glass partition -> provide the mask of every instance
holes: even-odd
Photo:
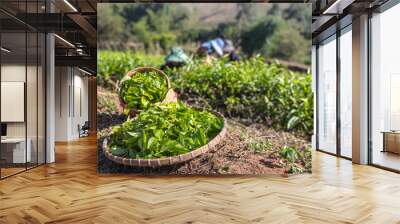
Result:
[[[324,151],[331,153],[336,153],[336,83],[336,36],[333,36],[319,45],[318,50],[318,90],[318,103],[318,149]]]
[[[400,20],[400,5],[397,5],[381,13],[374,15],[371,19],[372,36],[371,51],[371,65],[372,69],[371,74],[371,112],[371,137],[372,143],[371,160],[372,164],[400,171],[400,90],[400,66],[398,54],[400,51],[400,33],[397,28]]]
[[[21,172],[45,162],[45,70],[44,68],[46,55],[45,50],[45,35],[17,19],[12,15],[0,12],[0,45],[1,49],[0,66],[0,90],[1,95],[0,100],[1,141],[0,148],[0,178],[4,178],[11,175]],[[9,9],[15,9],[18,16],[23,16],[23,12],[34,13],[39,12],[39,1],[29,2],[29,7],[26,6],[27,1],[20,1],[16,2],[1,2],[0,7],[6,6]]]
[[[351,25],[341,31],[341,35],[339,39],[340,43],[340,103],[340,139],[340,151],[341,155],[348,158],[352,158],[352,29]]]
[[[2,178],[26,170],[26,162],[31,162],[31,151],[25,149],[30,146],[27,145],[26,136],[27,132],[25,107],[26,99],[26,77],[27,73],[26,58],[27,60],[26,36],[26,32],[12,32],[6,33],[2,32],[1,37],[2,54],[1,61],[1,121],[2,130],[1,149],[1,162],[2,160],[1,172]]]

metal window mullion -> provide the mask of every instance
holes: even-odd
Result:
[[[48,35],[47,31],[46,33],[45,31],[44,40],[44,52],[45,54],[43,58],[44,58],[44,137],[43,135],[44,141],[44,153],[44,162],[46,165],[47,161],[47,150],[48,152],[47,145],[48,145],[47,138],[47,124],[48,126],[47,117],[47,81],[48,77],[47,66],[47,47],[48,39],[47,41]],[[47,5],[45,9],[46,11],[47,14]]]
[[[320,149],[319,148],[319,44],[317,44],[316,47],[316,76],[315,74],[316,80],[316,89],[315,93],[316,93],[315,99],[316,115],[315,117],[316,121],[315,126],[316,124],[316,141],[316,150]]]
[[[26,24],[25,29],[25,85],[24,92],[25,90],[24,97],[25,95],[24,106],[24,110],[25,130],[25,170],[27,170],[27,150],[28,146],[27,139],[27,133],[28,131],[27,126],[28,122],[27,117],[27,87],[28,75],[27,77],[28,71],[28,31],[28,27]],[[25,2],[25,21],[27,21],[27,0]]]
[[[62,93],[61,95],[62,91],[62,77],[64,76],[62,72],[60,72],[60,74],[58,76],[59,93],[59,115],[61,119],[62,116]]]
[[[36,64],[36,166],[40,165],[39,164],[39,68],[39,34],[40,33],[36,32],[36,55],[37,59]],[[37,0],[36,3],[36,12],[39,13],[39,9],[38,4],[39,6],[39,1]]]
[[[2,75],[1,71],[2,65],[2,53],[0,50],[0,124],[2,124],[1,119],[1,109],[2,111],[1,104],[1,85]],[[0,48],[2,45],[2,34],[1,29],[2,31],[1,27],[2,29],[2,23],[0,23]],[[0,179],[2,179],[2,175],[1,172],[2,168],[1,159],[0,161]],[[1,158],[2,144],[0,144],[0,158]]]
[[[341,55],[340,48],[340,41],[341,31],[338,29],[336,33],[336,152],[337,156],[341,157],[341,109],[340,105],[341,101],[341,90],[340,86],[341,82],[341,65],[340,60],[341,62],[340,53]]]
[[[372,65],[371,61],[372,51],[372,31],[371,27],[372,13],[370,10],[368,13],[367,30],[367,45],[368,49],[367,58],[367,67],[368,65],[367,74],[367,81],[368,85],[367,90],[367,109],[368,107],[367,113],[367,117],[368,121],[367,128],[368,135],[367,139],[368,143],[368,150],[367,163],[369,164],[373,164],[373,158],[372,137],[372,96],[371,98],[372,90]]]
[[[47,55],[48,45],[47,47],[48,41],[48,37],[49,33],[48,32],[44,32],[44,77],[45,75],[44,82],[44,128],[44,137],[43,135],[45,145],[44,146],[45,150],[44,151],[44,162],[46,165],[47,161],[47,154],[48,150],[47,148],[48,144],[47,131],[48,126],[47,117],[47,105],[48,107],[47,100],[48,99],[47,97],[48,89],[47,91],[48,83],[47,85],[48,75],[48,71],[47,64],[48,66],[47,59],[48,61]],[[45,0],[45,13],[48,13],[48,5],[49,0]]]
[[[71,112],[71,117],[73,118],[75,116],[74,109],[74,83],[75,85],[74,80],[74,71],[72,66],[71,69],[71,87],[70,91],[71,95],[70,94],[71,100],[70,108]]]
[[[72,117],[71,116],[71,83],[72,85],[71,80],[71,70],[68,69],[70,67],[67,67],[68,76],[69,77],[68,84],[68,118]]]

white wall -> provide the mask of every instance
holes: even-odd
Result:
[[[69,68],[65,67],[56,67],[55,70],[55,114],[55,141],[68,141],[69,126],[68,122],[69,112],[69,105],[68,101],[70,100],[68,95],[69,91],[70,78],[69,75]]]
[[[70,141],[79,138],[78,125],[83,125],[85,121],[88,121],[88,78],[81,72],[78,69],[70,67],[56,67],[56,79],[55,86],[56,84],[55,99],[55,141]]]
[[[88,121],[88,78],[83,76],[82,77],[83,73],[79,72],[81,71],[75,69],[74,72],[74,80],[73,85],[74,87],[73,96],[71,96],[74,101],[73,103],[74,107],[72,109],[72,113],[71,128],[72,126],[71,135],[75,138],[79,137],[78,129],[78,125],[83,125],[85,121]],[[78,71],[78,76],[77,74]]]

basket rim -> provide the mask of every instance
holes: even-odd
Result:
[[[167,96],[168,91],[170,91],[171,87],[171,83],[169,78],[166,73],[161,70],[154,67],[144,66],[146,67],[138,67],[132,70],[131,70],[120,80],[122,80],[121,84],[123,82],[125,78],[134,76],[135,75],[138,73],[150,72],[151,71],[155,72],[162,76],[163,76],[167,83],[167,91],[165,94],[164,99],[160,102],[164,102]],[[118,95],[118,97],[120,101],[121,106],[125,109],[126,103],[122,98],[120,92],[121,92],[121,88],[119,84],[118,86],[118,91],[117,89]]]
[[[190,160],[200,155],[205,153],[211,149],[212,149],[219,143],[224,139],[227,131],[227,122],[224,116],[219,112],[202,108],[194,107],[197,109],[202,109],[206,110],[223,119],[223,125],[219,133],[206,144],[186,153],[174,156],[165,157],[153,159],[133,159],[124,157],[116,156],[109,152],[108,141],[109,137],[104,138],[103,142],[102,147],[105,157],[114,162],[124,165],[135,167],[160,167],[162,166],[179,164]]]

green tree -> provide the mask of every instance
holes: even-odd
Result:
[[[311,23],[310,21],[312,20],[311,5],[309,4],[290,4],[288,8],[284,9],[282,13],[284,18],[290,21],[294,24],[294,27],[298,29],[304,37],[309,38],[311,38]]]
[[[294,61],[309,64],[310,62],[309,56],[310,50],[309,52],[310,45],[298,31],[289,27],[283,27],[275,32],[271,37],[267,39],[266,43],[261,51],[264,56],[271,58],[275,58],[290,61]]]
[[[231,5],[229,13],[217,7],[215,11],[211,11],[209,6],[206,11],[200,5],[178,4],[143,3],[116,3],[112,4],[99,4],[98,23],[99,41],[114,43],[110,46],[125,50],[132,46],[137,50],[141,50],[152,54],[167,53],[172,46],[180,45],[186,49],[194,50],[199,42],[206,41],[222,35],[232,40],[241,53],[245,56],[260,54],[265,57],[276,57],[282,59],[309,63],[310,42],[311,10],[307,4],[267,4],[239,3]],[[198,18],[210,16],[216,19],[205,22]],[[99,46],[106,47],[110,44],[100,44]]]
[[[99,38],[100,36],[102,41],[120,41],[122,42],[123,40],[120,34],[124,32],[124,22],[123,18],[119,15],[113,13],[113,9],[112,8],[105,5],[99,4],[98,11],[99,9],[99,13],[98,22],[98,28]]]
[[[144,19],[142,19],[136,23],[132,24],[132,32],[139,42],[143,43],[145,50],[149,50],[152,46],[152,34],[148,30],[147,20],[143,18]]]
[[[279,29],[280,27],[285,25],[285,21],[279,17],[275,17],[271,16],[272,17],[267,17],[263,20],[252,26],[242,33],[241,40],[241,45],[242,51],[248,55],[252,55],[258,52],[263,48],[266,42],[267,38],[273,35],[275,31]]]

